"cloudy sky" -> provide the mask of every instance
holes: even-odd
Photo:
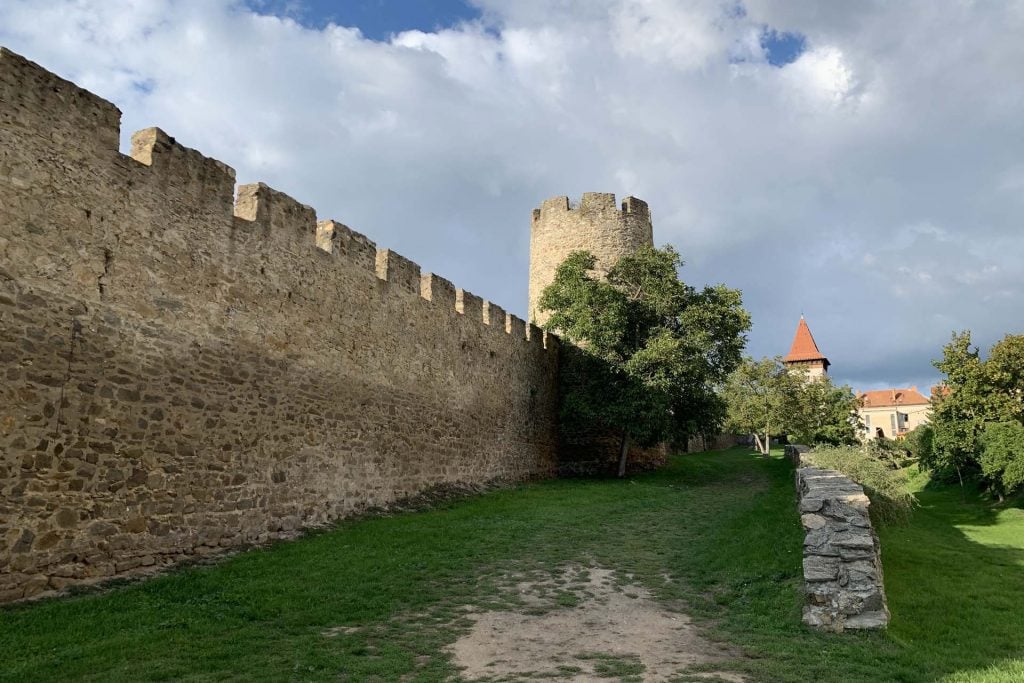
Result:
[[[265,181],[455,282],[524,316],[526,312],[529,213],[547,197],[601,191],[644,198],[653,208],[656,242],[675,244],[687,262],[681,275],[692,284],[723,282],[742,289],[754,321],[748,350],[756,356],[786,353],[802,311],[839,380],[860,389],[928,384],[938,378],[930,363],[954,329],[971,329],[983,348],[1007,333],[1024,333],[1024,1],[821,2],[814,0],[340,0],[1,0],[0,43],[115,102],[123,110],[123,146],[136,129],[158,124],[181,141],[237,168],[239,182]]]

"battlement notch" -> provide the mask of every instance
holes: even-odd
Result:
[[[130,157],[158,175],[161,185],[184,188],[189,196],[199,198],[204,204],[215,206],[216,210],[230,216],[232,212],[235,181],[235,170],[226,164],[180,144],[171,136],[159,128],[152,127],[138,131],[132,135]]]
[[[273,238],[291,242],[308,239],[310,244],[314,244],[317,230],[316,212],[313,208],[299,202],[288,195],[261,182],[239,186],[234,212],[236,218],[253,224],[257,229]]]
[[[456,293],[456,311],[479,322],[483,322],[483,299],[459,287]]]
[[[320,249],[347,259],[356,265],[372,272],[376,272],[377,244],[364,235],[339,222],[330,219],[317,222],[316,243]]]
[[[421,275],[421,269],[419,265],[390,249],[378,249],[376,256],[376,272],[378,277],[386,282],[396,285],[402,289],[418,295],[420,294]]]

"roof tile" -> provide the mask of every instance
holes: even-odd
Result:
[[[801,316],[791,348],[788,354],[782,359],[786,362],[822,360],[828,365],[828,360],[819,350],[809,329],[803,316]]]

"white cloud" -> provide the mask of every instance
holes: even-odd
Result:
[[[186,144],[237,167],[240,181],[264,180],[457,282],[514,310],[525,309],[529,211],[548,196],[594,190],[636,194],[652,203],[657,239],[681,247],[691,282],[724,281],[743,288],[755,320],[751,351],[759,355],[785,352],[802,309],[839,377],[859,383],[926,383],[929,362],[953,328],[971,327],[983,345],[1021,327],[1024,295],[1022,169],[1024,150],[1024,11],[1019,3],[830,3],[790,0],[705,0],[477,0],[484,19],[436,32],[408,31],[385,43],[366,40],[358,29],[334,26],[315,31],[287,19],[256,15],[234,0],[5,0],[0,6],[0,42],[112,100],[124,111],[125,141],[134,129],[157,124]],[[806,35],[807,51],[782,69],[769,65],[758,39],[765,27]]]
[[[796,60],[782,69],[786,82],[801,96],[808,100],[807,104],[815,108],[819,106],[831,107],[840,106],[850,101],[854,96],[857,83],[856,77],[839,49],[831,46],[827,46],[806,51]]]

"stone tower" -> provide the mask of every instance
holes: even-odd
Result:
[[[584,193],[578,207],[571,207],[567,197],[561,196],[546,200],[539,209],[534,209],[532,217],[528,316],[531,322],[540,325],[549,317],[538,310],[538,303],[544,288],[553,281],[556,268],[574,251],[587,250],[597,258],[599,268],[608,269],[622,256],[633,253],[644,245],[653,246],[653,230],[648,204],[632,196],[624,198],[620,209],[616,204],[615,195],[611,193]]]
[[[783,359],[784,364],[789,368],[805,372],[808,379],[817,379],[827,376],[830,361],[820,352],[805,320],[802,314],[789,352]]]

